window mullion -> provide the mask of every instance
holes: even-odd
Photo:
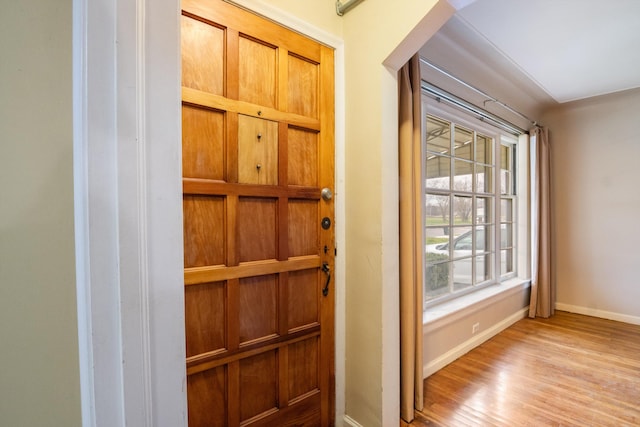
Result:
[[[493,157],[493,174],[494,178],[493,183],[493,201],[494,205],[493,214],[494,217],[492,222],[494,226],[493,243],[493,278],[498,282],[500,281],[501,273],[500,264],[501,252],[500,248],[501,238],[501,228],[500,224],[501,216],[501,198],[500,181],[501,183],[500,170],[501,163],[500,153],[501,143],[498,137],[495,137],[493,143],[494,154]]]
[[[455,167],[455,154],[454,150],[455,144],[455,126],[453,122],[450,125],[450,170],[449,203],[449,216],[448,220],[449,228],[448,226],[449,248],[449,293],[454,293],[454,269],[453,271],[454,263],[453,259],[454,257],[454,210],[454,199],[453,195],[455,178],[456,174]]]
[[[475,178],[477,173],[476,142],[477,144],[477,134],[474,130],[473,134],[471,151],[472,149],[472,157],[473,162],[471,170],[472,174],[471,178],[472,184],[472,201],[471,220],[472,240],[471,274],[471,281],[472,287],[476,285],[477,270],[476,259],[477,254],[476,252],[477,242],[476,244],[477,236],[476,200],[477,186]]]

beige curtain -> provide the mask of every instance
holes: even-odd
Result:
[[[422,217],[423,196],[422,192],[421,117],[421,98],[419,58],[416,54],[400,71],[399,82],[399,160],[400,224],[400,303],[401,373],[401,418],[409,423],[414,417],[414,408],[420,410],[423,406],[422,345],[423,280],[422,259],[424,252],[424,243]]]
[[[535,173],[534,185],[532,197],[532,239],[533,243],[532,254],[532,281],[529,313],[529,317],[548,317],[554,314],[555,291],[552,281],[551,234],[550,191],[550,146],[547,128],[536,127],[530,131],[533,166]]]

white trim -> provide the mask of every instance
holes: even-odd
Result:
[[[351,427],[363,427],[362,425],[347,415],[345,415],[343,420],[345,425]]]
[[[429,363],[423,366],[423,378],[426,378],[473,349],[496,335],[518,321],[526,317],[529,307],[525,307],[479,334],[473,336],[468,340],[454,348],[448,352]]]
[[[76,289],[78,328],[81,411],[82,425],[87,427],[96,425],[93,361],[93,352],[90,280],[88,189],[87,140],[87,108],[83,94],[86,94],[87,77],[86,38],[80,36],[86,34],[87,6],[86,1],[74,0],[73,5],[72,31],[73,93],[73,165],[74,187],[74,222],[76,273]]]
[[[186,401],[184,356],[181,179],[180,166],[179,0],[120,2],[113,0],[74,0],[73,28],[74,100],[74,186],[79,348],[83,426],[186,426]]]
[[[146,85],[147,73],[146,7],[145,0],[137,0],[133,2],[118,2],[116,36],[119,41],[117,48],[116,88],[117,112],[118,217],[120,278],[122,361],[124,411],[126,424],[147,427],[154,425],[152,378],[151,332],[150,317],[152,309],[149,298],[151,287],[149,280],[150,269],[149,250],[149,220],[148,197],[154,186],[148,180],[148,172],[154,165],[148,164],[147,131],[148,122]]]
[[[595,317],[611,320],[632,324],[636,325],[640,325],[640,317],[626,314],[585,307],[556,302],[555,305],[555,310],[563,311]]]
[[[517,149],[517,167],[516,171],[517,175],[517,228],[516,232],[517,244],[517,273],[522,277],[531,277],[531,217],[530,210],[531,202],[530,197],[531,179],[529,154],[530,156],[529,139],[528,134],[523,134],[518,138]]]
[[[73,77],[74,177],[74,199],[79,349],[81,388],[82,422],[85,427],[101,425],[119,427],[124,425],[123,391],[121,357],[120,301],[119,289],[120,285],[118,254],[117,181],[115,69],[116,65],[115,32],[116,0],[73,0],[73,55],[74,73]]]
[[[335,419],[339,419],[345,414],[346,408],[345,396],[346,378],[345,356],[346,352],[346,247],[346,190],[345,180],[346,160],[345,151],[346,147],[345,140],[345,93],[344,60],[344,48],[342,44],[335,47],[334,63],[335,67],[335,162],[335,184],[336,188],[335,195],[335,238],[337,250],[335,261],[336,278],[335,327],[335,405],[336,410]]]

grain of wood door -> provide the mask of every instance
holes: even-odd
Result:
[[[334,164],[334,117],[333,50],[239,8],[218,0],[182,1],[182,78],[184,247],[188,417],[190,426],[325,426],[334,425],[334,278],[333,200],[321,198],[321,188],[333,188]],[[327,230],[322,227],[323,217],[332,221]],[[323,291],[328,282],[327,296]]]

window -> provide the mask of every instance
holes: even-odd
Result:
[[[437,114],[426,114],[426,126],[424,175],[425,189],[425,303],[430,304],[468,293],[516,275],[516,220],[517,200],[516,163],[517,139],[505,132],[482,123],[463,119],[442,111]]]

